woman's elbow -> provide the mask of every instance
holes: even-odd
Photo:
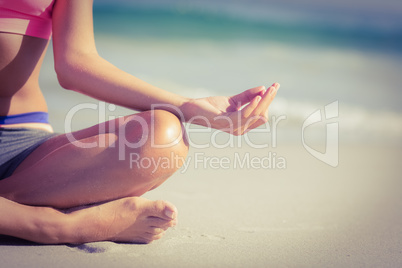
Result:
[[[85,78],[90,72],[91,61],[92,59],[88,53],[67,53],[57,57],[55,56],[54,65],[58,80],[61,86],[66,89],[71,90],[75,90],[82,85],[81,80],[85,80]]]
[[[91,74],[91,70],[92,66],[96,65],[96,60],[98,56],[96,53],[70,53],[60,57],[55,57],[54,65],[57,76],[59,82],[62,87],[69,90],[73,90],[77,91],[78,88],[82,87],[82,82],[86,80]]]
[[[59,84],[65,89],[66,89],[70,90],[74,88],[74,80],[71,78],[73,77],[72,72],[72,68],[68,62],[58,60],[60,61],[55,61],[55,70]]]

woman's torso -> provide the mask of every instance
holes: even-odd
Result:
[[[15,34],[4,33],[0,33],[0,51],[2,51],[0,58],[0,115],[9,115],[37,111],[47,111],[47,107],[38,83],[39,72],[47,44],[49,40]]]
[[[2,51],[0,58],[0,115],[12,115],[40,111],[47,112],[47,106],[43,95],[40,89],[38,81],[40,69],[48,43],[48,40],[27,36],[0,32],[0,51]],[[36,123],[25,123],[16,125],[3,125],[0,127],[36,127],[49,129],[48,124]]]
[[[39,86],[38,79],[41,66],[49,41],[48,39],[25,35],[21,34],[21,32],[33,35],[42,35],[50,34],[41,32],[40,28],[35,30],[35,25],[38,26],[44,25],[43,21],[49,20],[50,13],[53,2],[50,0],[41,0],[42,7],[38,6],[37,9],[24,0],[17,0],[18,2],[4,2],[12,7],[4,6],[4,8],[10,8],[10,15],[13,11],[22,18],[16,19],[17,23],[15,25],[9,24],[8,17],[13,17],[9,15],[1,21],[6,29],[3,32],[0,27],[0,116],[14,115],[18,114],[34,112],[47,112],[47,106],[44,98]],[[1,127],[43,127],[48,124],[36,123],[23,123],[23,125],[1,125]],[[33,14],[25,14],[32,10]],[[18,8],[21,8],[21,13],[18,13]],[[15,28],[15,33],[9,30]],[[45,126],[48,130],[50,126]]]

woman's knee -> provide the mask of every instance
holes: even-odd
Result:
[[[188,140],[183,126],[179,119],[172,113],[162,110],[153,110],[140,113],[129,117],[124,128],[126,145],[124,149],[131,163],[135,165],[134,172],[138,172],[152,180],[168,176],[180,168],[183,163],[188,152]],[[148,173],[152,172],[152,176]]]
[[[184,129],[179,119],[171,113],[163,110],[151,110],[118,119],[118,125],[117,130],[119,142],[129,148],[168,148],[177,145],[188,147],[188,145]]]
[[[151,142],[150,146],[155,149],[167,149],[170,151],[184,151],[185,154],[187,154],[188,147],[188,143],[186,134],[183,126],[180,120],[173,114],[169,112],[162,110],[154,110],[150,112],[150,126],[151,130],[150,141]]]

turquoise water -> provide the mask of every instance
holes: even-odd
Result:
[[[111,6],[109,1],[95,1],[94,18],[96,39],[99,53],[114,64],[126,71],[160,87],[188,96],[199,97],[218,94],[231,95],[251,87],[279,82],[283,85],[271,110],[273,115],[287,115],[286,126],[299,128],[307,116],[316,110],[333,101],[339,101],[340,132],[346,136],[384,138],[402,141],[402,89],[402,8],[397,1],[389,0],[378,6],[369,1],[360,6],[341,1],[337,3],[325,3],[310,1],[120,1]],[[52,85],[50,78],[42,76],[42,83]],[[61,108],[50,106],[56,110]]]

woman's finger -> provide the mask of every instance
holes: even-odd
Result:
[[[244,130],[244,134],[266,123],[267,123],[266,117],[260,116],[259,115],[258,119],[254,120],[245,126]]]
[[[242,125],[243,126],[240,126],[239,125],[241,134],[244,134],[253,129],[267,122],[265,118],[265,117],[258,115],[255,116],[252,116],[247,119]]]
[[[258,107],[256,108],[254,113],[257,114],[265,115],[267,110],[269,106],[272,102],[276,95],[277,91],[279,88],[279,84],[275,83],[273,86],[269,87],[269,88],[262,98],[258,105]],[[278,84],[277,85],[277,86],[274,85]]]
[[[237,115],[241,116],[241,119],[247,119],[253,112],[258,106],[260,101],[261,101],[262,97],[258,95],[259,96],[255,96],[253,100],[246,106],[240,111],[237,112]]]
[[[264,86],[260,86],[258,87],[252,88],[242,92],[238,94],[231,97],[230,96],[232,103],[233,103],[240,107],[252,101],[256,96],[261,95],[261,92],[265,91],[265,87]]]
[[[258,105],[249,116],[251,116],[242,128],[244,133],[246,133],[251,130],[266,123],[268,120],[268,108],[272,101],[275,97],[278,89],[279,89],[280,85],[278,83],[274,83],[269,89],[265,96],[264,94],[265,99],[259,100],[260,101]],[[265,100],[265,103],[261,103]]]

